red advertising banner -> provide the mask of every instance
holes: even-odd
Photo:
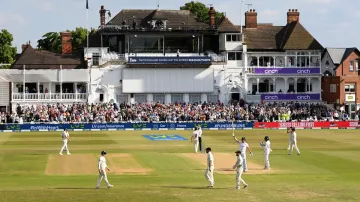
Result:
[[[287,128],[291,127],[300,128],[341,128],[360,127],[359,122],[355,121],[340,121],[320,122],[311,122],[305,121],[307,122],[255,122],[254,124],[254,128],[265,129],[270,129]]]

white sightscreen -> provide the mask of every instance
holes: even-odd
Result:
[[[182,68],[184,69],[177,68],[173,69],[167,68],[139,68],[133,69],[127,68],[123,70],[123,93],[190,93],[213,92],[214,82],[214,76],[213,69],[207,68]]]

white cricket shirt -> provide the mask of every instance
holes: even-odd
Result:
[[[235,164],[236,168],[237,168],[241,167],[243,162],[243,159],[240,154],[238,157],[237,155],[237,160]]]
[[[209,165],[212,166],[214,166],[214,158],[211,152],[209,152],[207,158],[207,163],[208,167]],[[210,160],[211,161],[211,165],[210,164]]]
[[[240,143],[239,149],[241,152],[241,154],[246,154],[246,150],[249,146],[248,143],[244,142],[245,143],[241,142]]]
[[[198,134],[198,131],[193,131],[193,139],[194,141],[198,141],[198,136],[199,138]]]
[[[269,153],[271,149],[271,145],[270,141],[266,141],[265,143],[264,150],[265,153]]]
[[[98,164],[98,169],[101,170],[105,170],[107,168],[106,159],[104,156],[100,156]]]
[[[198,137],[201,137],[202,135],[202,129],[200,127],[198,130]]]
[[[296,132],[292,132],[290,135],[290,138],[292,141],[296,141],[296,136],[297,136]]]
[[[69,138],[69,133],[65,131],[63,131],[61,135],[62,139],[63,140],[67,140],[68,136]]]

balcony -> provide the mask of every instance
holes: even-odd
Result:
[[[39,101],[42,102],[47,101],[45,102],[54,101],[62,101],[81,102],[86,102],[88,97],[87,93],[61,93],[63,94],[57,93],[13,93],[12,96],[12,101],[20,101],[31,102],[35,102]]]
[[[250,94],[246,95],[246,100],[247,102],[256,103],[260,103],[261,101],[270,102],[278,102],[303,101],[308,101],[306,102],[313,101],[311,102],[321,101],[321,97],[320,93],[309,92],[301,93],[282,93],[266,92],[268,93],[263,93],[254,95]]]
[[[285,75],[287,74],[292,75],[296,74],[300,75],[319,74],[321,74],[321,70],[319,66],[309,67],[256,67],[250,66],[252,67],[248,67],[248,72],[249,74],[266,75]]]

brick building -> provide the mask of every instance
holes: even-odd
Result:
[[[359,65],[360,53],[357,48],[326,48],[323,54],[322,61],[322,71],[323,75],[322,80],[322,96],[323,100],[329,103],[334,103],[335,106],[345,106],[345,111],[353,117],[356,111],[360,110],[360,86]]]

